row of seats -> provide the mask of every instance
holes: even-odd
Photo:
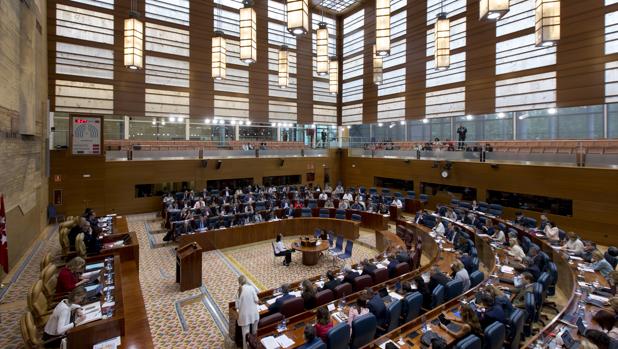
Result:
[[[231,150],[242,150],[244,145],[251,143],[256,147],[265,142],[266,149],[273,150],[287,149],[292,150],[299,150],[305,148],[304,143],[300,142],[292,142],[258,141],[254,142],[242,141],[230,141],[224,144],[214,141],[159,141],[137,140],[105,140],[105,148],[108,150],[133,150],[138,147],[143,150],[197,150],[201,149],[210,150],[224,149]]]
[[[489,204],[485,202],[481,201],[477,202],[477,206],[476,210],[480,212],[487,213],[496,216],[501,216],[503,213],[503,206],[498,204]],[[462,208],[472,210],[473,206],[471,202],[457,199],[451,199],[451,205],[456,208]]]

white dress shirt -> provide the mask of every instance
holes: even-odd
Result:
[[[287,249],[285,245],[284,245],[282,241],[279,241],[275,243],[275,253],[280,253],[286,251],[287,251]]]
[[[512,246],[509,251],[508,254],[515,258],[519,260],[524,260],[522,259],[526,256],[522,248],[517,244],[513,246]]]
[[[584,246],[583,242],[579,239],[574,240],[573,242],[570,238],[566,243],[565,247],[566,245],[567,250],[572,250],[575,254],[580,254],[584,252]]]
[[[560,239],[559,236],[559,228],[557,227],[550,227],[550,225],[548,223],[545,227],[544,232],[548,239],[552,241],[557,241]]]
[[[353,197],[351,193],[347,193],[343,195],[343,200],[353,201]]]
[[[398,199],[396,199],[392,201],[394,202],[390,203],[398,208],[402,208],[403,206],[401,200],[397,198]]]
[[[69,304],[67,299],[60,302],[55,308],[52,314],[49,318],[45,326],[44,331],[49,335],[54,336],[63,335],[67,331],[76,326],[71,320],[71,311],[80,308],[80,306],[76,304]]]
[[[445,229],[443,224],[441,223],[443,222],[439,222],[433,229],[436,233],[443,236],[445,232]]]
[[[328,198],[327,194],[323,192],[323,194],[322,192],[319,196],[319,200],[327,200]]]

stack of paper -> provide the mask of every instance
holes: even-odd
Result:
[[[334,304],[333,303],[329,303],[331,304],[328,304],[327,308],[329,312],[331,312],[335,310],[336,308]]]
[[[375,266],[379,269],[385,269],[388,267],[382,264],[378,264]]]
[[[514,270],[514,268],[509,266],[504,265],[500,267],[501,272],[506,273],[513,274]]]
[[[91,271],[100,269],[104,267],[104,263],[102,261],[101,263],[89,264],[85,266],[85,271]]]
[[[261,343],[263,344],[266,349],[276,349],[281,347],[279,345],[273,336],[269,336],[262,339],[261,338]]]
[[[100,302],[95,302],[82,307],[82,309],[84,314],[84,318],[82,322],[79,323],[79,325],[85,324],[102,318],[101,307],[101,306]]]
[[[608,298],[592,294],[589,294],[589,299],[594,300],[595,300],[602,303],[606,303],[608,302]]]
[[[288,293],[291,295],[292,295],[296,297],[300,297],[301,295],[301,291],[292,291]]]
[[[267,306],[263,304],[260,304],[256,307],[258,307],[258,312],[267,311],[268,309],[268,307]]]
[[[286,348],[291,346],[294,345],[294,341],[285,335],[282,335],[278,337],[277,336],[276,340],[279,345],[283,348]]]
[[[403,296],[402,296],[395,292],[389,292],[389,296],[394,299],[399,300],[403,299]]]
[[[265,302],[269,305],[271,305],[275,303],[275,301],[280,297],[277,297],[269,299]]]
[[[582,271],[593,273],[595,272],[595,270],[589,267],[583,266],[579,265],[581,266],[578,266],[578,269]]]

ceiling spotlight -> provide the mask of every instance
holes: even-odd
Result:
[[[426,124],[430,121],[426,118],[421,121],[425,124]]]
[[[152,121],[152,125],[156,125],[156,118],[153,118]]]
[[[466,120],[471,121],[469,120],[473,120],[473,116],[471,115],[467,115],[466,118]]]
[[[378,127],[382,127],[383,125],[384,124],[380,122],[379,124],[378,122]]]
[[[204,122],[205,124],[209,124],[211,120],[209,119],[205,119]]]
[[[349,129],[351,128],[351,125],[348,125],[346,126],[348,130]]]
[[[170,122],[174,122],[175,120],[175,118],[171,116],[169,116],[168,119]]]
[[[162,126],[165,126],[166,124],[165,120],[162,120],[161,123]]]
[[[547,110],[548,114],[553,115],[557,113],[557,109],[555,108],[550,108]]]
[[[497,114],[497,116],[500,120],[501,119],[505,117],[505,113],[501,112]]]
[[[245,122],[247,126],[251,125],[251,121],[249,120],[248,120]]]
[[[400,120],[400,125],[402,125],[402,126],[406,124],[406,123],[403,119],[401,122]]]
[[[391,123],[389,126],[389,128],[393,128],[395,125],[395,123]]]
[[[232,125],[236,125],[236,121],[235,120],[231,120],[230,123]]]

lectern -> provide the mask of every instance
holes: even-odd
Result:
[[[200,287],[202,283],[202,248],[195,242],[177,248],[176,269],[176,282],[180,284],[180,291],[184,291],[195,288]]]

